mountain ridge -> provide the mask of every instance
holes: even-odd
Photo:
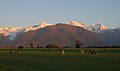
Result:
[[[45,22],[40,22],[40,24],[26,27],[25,28],[17,27],[12,27],[4,28],[0,28],[0,34],[3,34],[5,36],[9,36],[10,41],[11,40],[15,40],[14,39],[18,33],[23,32],[24,33],[30,31],[35,30],[46,27],[47,26],[52,26],[57,24],[49,24]],[[81,27],[88,30],[96,33],[101,33],[99,32],[109,29],[107,27],[101,24],[94,24],[94,27],[93,25],[87,26],[84,24],[79,22],[73,21],[71,21],[67,23],[62,23],[60,24],[65,24],[75,26]],[[97,26],[97,27],[96,28],[96,26]],[[104,27],[105,27],[105,28],[104,29]]]
[[[78,39],[80,39],[83,44],[83,46],[91,45],[91,44],[95,43],[94,45],[100,44],[98,42],[103,40],[98,36],[98,35],[87,30],[76,26],[74,26],[63,24],[57,24],[53,26],[48,26],[44,28],[42,28],[35,30],[27,32],[22,35],[14,40],[13,42],[16,46],[19,45],[29,46],[29,45],[31,42],[35,44],[35,45],[40,44],[38,45],[44,46],[50,44],[56,44],[63,47],[64,46],[75,47],[75,41]],[[97,42],[89,43],[93,41],[95,41]]]
[[[14,41],[16,40],[17,43],[17,40],[16,39],[20,39],[18,38],[24,35],[25,37],[23,37],[23,41],[28,40],[28,41],[25,42],[21,44],[21,45],[27,42],[27,43],[27,44],[31,42],[28,42],[29,41],[33,38],[36,34],[37,29],[38,30],[41,30],[47,27],[52,27],[54,28],[54,26],[63,25],[63,24],[67,26],[69,26],[81,28],[92,33],[94,33],[100,36],[105,41],[106,45],[116,45],[120,43],[117,41],[120,41],[119,37],[120,35],[119,36],[120,32],[120,28],[118,27],[114,29],[110,29],[102,24],[99,23],[88,26],[83,23],[78,22],[74,21],[69,21],[71,22],[65,23],[49,24],[45,22],[40,22],[40,24],[26,27],[27,28],[16,27],[0,28],[0,35],[3,35],[1,36],[5,38],[3,39],[4,38],[0,38],[1,45],[0,43],[1,46],[3,42],[4,44],[5,42],[10,44],[11,41],[12,45],[14,45],[18,43],[13,44]],[[60,32],[63,32],[63,29],[62,29],[58,31],[53,30],[55,31],[52,32],[55,32],[57,35],[65,39],[67,39],[62,36],[62,35],[60,36]],[[25,38],[27,36],[28,32],[31,37],[28,38]],[[73,35],[68,33],[69,32],[70,32],[70,29],[68,32],[65,33],[67,33],[70,35]],[[49,37],[51,36],[47,36],[46,37],[46,38]],[[18,42],[19,44],[22,40]],[[113,35],[116,37],[111,36]],[[52,30],[52,29],[53,28],[49,29]],[[55,37],[57,37],[56,34]],[[72,31],[74,30],[71,30],[71,32]],[[91,37],[92,38],[95,36]],[[29,38],[31,38],[30,40]],[[84,39],[86,39],[85,37]],[[60,38],[59,40],[61,40]],[[68,42],[67,40],[66,42]],[[87,42],[86,44],[88,44]],[[47,33],[49,35],[50,33],[49,34]],[[70,40],[70,37],[69,38]]]

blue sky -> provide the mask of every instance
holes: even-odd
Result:
[[[105,25],[110,27],[111,28],[120,27],[120,0],[0,0],[0,27],[18,26],[24,27],[36,24],[38,24],[42,21],[45,21],[49,23],[54,23],[64,22],[66,23],[73,20],[75,21],[82,22],[88,25],[95,24],[98,22],[99,22]]]

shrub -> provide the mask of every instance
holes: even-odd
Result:
[[[45,47],[47,48],[58,48],[58,45],[54,44],[50,44]]]
[[[43,46],[40,46],[40,48],[43,48]]]
[[[19,49],[23,49],[24,47],[22,45],[17,48]]]

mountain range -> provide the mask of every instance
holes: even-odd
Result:
[[[25,28],[17,27],[0,28],[0,46],[18,46],[20,45],[29,46],[29,45],[31,42],[35,44],[33,45],[38,45],[45,46],[49,44],[56,44],[60,46],[64,46],[75,47],[75,40],[79,40],[78,39],[82,42],[83,46],[97,46],[120,45],[120,37],[119,39],[120,33],[120,28],[112,29],[110,29],[102,24],[99,23],[88,26],[83,23],[78,22],[74,21],[69,21],[71,22],[65,23],[49,24],[45,22],[42,22],[38,25],[29,26]]]

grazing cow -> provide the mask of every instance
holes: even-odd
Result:
[[[63,49],[62,51],[62,55],[66,54],[65,53]]]
[[[82,50],[81,48],[80,53],[82,53],[83,55],[84,51],[83,48]]]
[[[98,49],[94,49],[91,51],[91,55],[92,54],[96,55],[96,50]]]

